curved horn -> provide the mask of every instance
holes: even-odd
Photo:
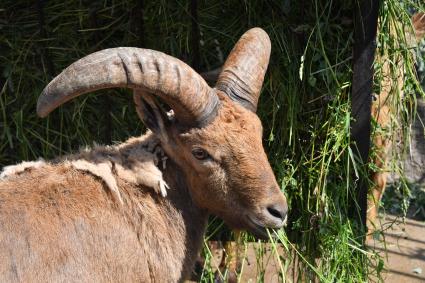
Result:
[[[218,103],[218,98],[214,92],[196,72],[180,60],[157,51],[137,48],[124,47],[118,48],[106,49],[89,55],[72,64],[50,82],[43,91],[37,102],[37,114],[43,118],[60,105],[82,94],[100,89],[120,87],[125,87],[142,90],[159,96],[173,109],[179,121],[188,126],[201,126],[207,123],[214,117]]]
[[[266,32],[260,28],[253,28],[246,32],[238,41],[228,57],[223,67],[223,70],[219,76],[216,88],[224,92],[233,100],[241,104],[245,107],[255,112],[257,107],[258,100],[265,73],[268,65],[270,55],[271,45],[270,40]]]

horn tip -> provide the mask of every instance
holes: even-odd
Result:
[[[43,107],[39,105],[37,105],[37,110],[36,108],[37,116],[39,116],[40,118],[44,118],[48,115],[48,111],[45,110],[44,107]]]
[[[52,111],[47,107],[49,104],[50,103],[46,103],[45,91],[44,90],[38,99],[36,109],[37,114],[40,118],[44,118]]]
[[[268,34],[265,30],[260,27],[255,27],[250,29],[244,34],[254,36],[264,42],[270,42],[270,38]]]

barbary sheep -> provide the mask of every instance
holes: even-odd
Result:
[[[267,235],[266,228],[282,228],[287,212],[286,200],[278,185],[262,145],[262,125],[255,112],[270,53],[270,39],[261,28],[253,28],[243,35],[229,55],[215,87],[211,89],[196,72],[179,60],[157,51],[135,48],[112,48],[93,53],[72,64],[49,83],[38,100],[37,111],[42,118],[71,98],[96,90],[117,87],[132,88],[138,115],[151,132],[115,146],[100,147],[49,161],[42,160],[13,166],[4,171],[0,183],[0,281],[39,282],[180,282],[187,277],[200,250],[208,216],[215,213],[233,228],[246,229],[259,236]],[[174,113],[167,113],[158,99],[169,106]],[[168,186],[166,198],[157,194]]]

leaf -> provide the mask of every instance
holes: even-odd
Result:
[[[315,87],[317,80],[314,76],[310,76],[308,80],[308,82],[310,86]]]

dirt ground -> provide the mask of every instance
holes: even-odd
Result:
[[[408,219],[403,220],[392,215],[388,215],[381,218],[382,227],[385,229],[384,234],[386,241],[386,252],[382,241],[377,241],[375,248],[384,257],[385,265],[385,270],[383,277],[385,283],[414,283],[425,282],[425,222]],[[251,246],[248,250],[248,259],[251,258],[255,262],[248,262],[243,276],[241,282],[255,282],[258,275],[257,269],[258,265],[255,261],[255,246]],[[266,264],[268,264],[264,277],[264,282],[282,282],[282,279],[277,277],[279,267],[273,259],[268,259]],[[287,281],[291,282],[291,274]]]
[[[425,282],[425,222],[406,219],[403,224],[402,219],[389,215],[381,220],[382,226],[385,230],[384,234],[386,239],[386,253],[383,244],[378,242],[375,249],[381,250],[386,262],[386,268],[387,270],[383,276],[385,283],[408,283]]]
[[[425,282],[425,221],[418,221],[410,219],[406,219],[405,223],[401,223],[401,219],[388,215],[381,222],[382,227],[386,230],[385,235],[387,242],[387,265],[389,272],[384,277],[386,283],[419,282]],[[403,160],[401,161],[404,165],[404,173],[409,183],[422,190],[411,190],[414,195],[411,201],[411,208],[424,212],[425,206],[422,198],[425,185],[425,135],[423,123],[425,120],[425,100],[418,99],[417,117],[412,126],[410,140],[409,149]],[[408,210],[408,216],[423,219],[423,216],[413,215]],[[395,180],[399,178],[397,175],[392,175],[390,179]],[[382,247],[376,246],[382,249]]]
[[[384,259],[385,263],[385,270],[383,274],[384,283],[408,283],[425,282],[425,222],[408,219],[403,220],[391,215],[381,217],[381,224],[384,230],[384,236],[386,240],[386,250],[382,240],[376,240],[372,245],[381,255]],[[269,244],[260,246],[255,243],[249,243],[246,252],[246,256],[242,264],[243,268],[242,277],[240,282],[264,282],[271,283],[278,282],[294,282],[296,277],[292,272],[291,267],[287,267],[286,276],[286,280],[284,281],[279,276],[281,269],[272,251],[273,247]],[[215,259],[213,265],[218,267],[222,258],[221,248],[216,242],[212,248]],[[263,254],[263,260],[257,261],[256,259],[258,254]],[[278,247],[279,253],[283,256],[284,252],[282,247]],[[370,282],[376,282],[376,279],[371,279]],[[195,280],[187,282],[197,282]],[[246,251],[240,251],[244,254]]]

